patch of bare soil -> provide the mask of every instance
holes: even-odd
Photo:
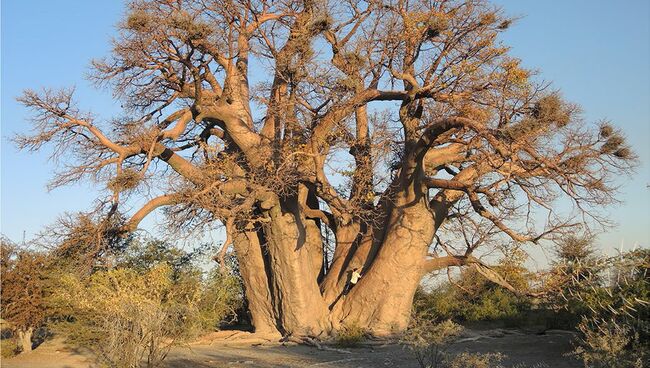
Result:
[[[29,353],[21,354],[12,358],[8,359],[3,358],[0,364],[2,368],[73,368],[88,368],[93,367],[93,358],[88,354],[83,352],[66,346],[62,338],[55,338],[45,342]]]
[[[341,348],[331,345],[321,344],[320,348],[292,343],[279,343],[276,336],[261,336],[245,332],[224,331],[208,335],[189,345],[173,349],[164,363],[166,368],[206,367],[251,368],[285,367],[289,368],[318,367],[364,368],[391,367],[417,368],[418,364],[408,350],[397,344],[378,341],[371,341],[352,348]],[[582,366],[576,361],[564,355],[572,349],[570,342],[573,333],[565,331],[548,331],[543,334],[529,333],[512,329],[492,329],[490,330],[466,330],[460,340],[450,348],[450,352],[459,353],[464,351],[485,353],[490,352],[499,352],[507,356],[504,362],[507,367],[523,364],[529,367],[570,368]],[[77,352],[66,350],[60,340],[52,340],[45,343],[30,354],[2,361],[2,368],[25,367],[80,368],[91,367],[91,359]]]

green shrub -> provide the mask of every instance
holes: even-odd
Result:
[[[526,300],[521,298],[502,288],[498,288],[494,287],[484,291],[473,299],[468,302],[466,306],[459,312],[463,319],[467,321],[504,320],[513,319],[517,318],[520,314],[530,307]]]
[[[597,320],[584,318],[578,326],[581,336],[579,340],[579,345],[574,352],[579,357],[582,359],[586,367],[593,368],[606,368],[610,367],[629,368],[644,368],[643,364],[650,359],[650,354],[646,348],[640,343],[638,334],[625,324],[620,324],[613,320]]]
[[[55,325],[56,330],[65,333],[71,343],[88,348],[106,365],[118,367],[135,367],[143,361],[150,367],[159,365],[171,347],[196,335],[207,323],[205,318],[222,318],[227,307],[217,304],[231,302],[228,298],[216,300],[210,294],[211,303],[207,295],[214,291],[214,287],[204,286],[199,278],[187,275],[174,279],[172,268],[166,264],[160,264],[142,273],[123,268],[96,272],[86,280],[70,273],[60,278],[60,286],[51,297],[51,303],[64,319]],[[202,308],[219,307],[219,312],[208,315]],[[215,325],[219,320],[213,320],[211,325]]]
[[[524,295],[517,295],[486,279],[474,269],[470,268],[463,271],[457,281],[453,284],[442,284],[427,293],[421,288],[417,290],[414,300],[414,308],[417,314],[438,321],[449,319],[459,322],[492,321],[499,320],[506,321],[523,320],[522,316],[532,308],[530,298]],[[518,290],[526,291],[532,277],[523,266],[524,258],[517,252],[513,252],[493,268],[509,283]]]
[[[243,298],[240,280],[232,274],[223,272],[217,268],[210,271],[202,283],[201,296],[197,306],[199,315],[198,326],[201,331],[210,331],[218,328],[220,323],[235,319],[238,309],[243,305]]]
[[[95,272],[89,276],[63,271],[56,277],[58,281],[48,300],[55,322],[51,324],[54,329],[68,338],[70,344],[90,349],[104,365],[119,367],[135,367],[143,361],[150,367],[160,365],[171,347],[195,337],[200,333],[216,329],[221,321],[232,315],[241,304],[242,295],[239,282],[234,276],[216,269],[204,276],[200,269],[184,259],[186,253],[166,250],[151,242],[146,248],[133,250],[134,256],[122,258],[120,264],[129,266]]]

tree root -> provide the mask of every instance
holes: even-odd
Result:
[[[297,336],[289,335],[285,337],[280,341],[287,342],[285,341],[293,342],[299,344],[307,345],[312,346],[324,351],[329,351],[347,354],[352,354],[352,352],[347,350],[330,347],[323,344],[319,342],[316,338],[308,336]]]

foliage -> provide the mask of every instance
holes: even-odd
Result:
[[[559,260],[554,263],[548,282],[548,303],[554,308],[567,310],[580,321],[576,326],[580,333],[575,354],[581,358],[587,367],[606,367],[615,365],[622,367],[640,367],[642,361],[649,359],[650,343],[650,330],[647,322],[650,318],[650,249],[638,249],[612,257],[598,256],[594,253],[593,238],[566,238],[559,246],[558,252]]]
[[[29,333],[42,325],[45,321],[47,314],[47,306],[45,300],[47,285],[47,258],[45,254],[20,248],[2,236],[0,247],[1,256],[0,267],[2,310],[2,318],[10,322],[17,333]],[[32,350],[26,346],[22,349]]]
[[[336,340],[336,344],[343,347],[351,347],[355,346],[362,341],[366,333],[365,329],[364,329],[356,324],[350,323],[344,325],[337,333]]]
[[[184,272],[191,272],[195,271],[195,267],[194,263],[202,254],[205,249],[199,248],[191,252],[187,252],[176,247],[172,244],[156,239],[148,239],[144,237],[137,237],[128,243],[128,247],[117,254],[115,263],[118,267],[131,269],[137,272],[145,272],[160,264],[166,264],[170,266],[174,276],[178,276]]]
[[[198,288],[201,290],[201,296],[197,305],[198,311],[197,327],[202,331],[207,331],[216,329],[219,323],[229,318],[235,318],[236,310],[242,306],[242,292],[239,277],[234,273],[221,266],[204,271],[196,263],[203,259],[208,249],[204,246],[198,247],[189,252],[180,249],[166,242],[154,239],[146,239],[139,237],[132,241],[122,254],[117,257],[116,266],[133,270],[139,273],[147,272],[158,265],[168,265],[171,269],[171,278],[179,290],[194,290]]]
[[[577,329],[582,333],[579,344],[574,353],[582,359],[586,367],[593,368],[606,368],[610,367],[631,368],[644,368],[643,364],[650,359],[650,354],[647,343],[644,347],[640,342],[638,333],[634,331],[630,326],[624,323],[619,323],[615,320],[601,320],[584,317]]]
[[[69,231],[55,235],[48,241],[54,245],[53,250],[47,253],[22,249],[3,237],[1,246],[2,298],[2,315],[21,336],[45,325],[63,334],[72,345],[88,348],[96,354],[100,361],[110,366],[136,367],[143,358],[149,366],[158,365],[165,357],[170,347],[205,331],[211,331],[218,327],[220,322],[233,315],[241,303],[242,294],[239,279],[219,267],[205,273],[196,263],[205,250],[201,248],[191,253],[183,251],[168,243],[140,237],[130,237],[117,248],[87,257],[73,250],[73,244],[81,244],[91,240],[103,244],[109,240],[96,238],[101,235],[87,217],[81,217],[65,226]],[[2,354],[6,356],[15,351],[19,339],[3,339]]]
[[[409,327],[403,335],[401,342],[409,349],[413,352],[421,368],[433,368],[444,367],[449,358],[447,351],[448,347],[459,334],[462,330],[461,326],[449,320],[437,323],[426,317],[421,315],[415,314],[412,318]]]
[[[241,283],[239,279],[231,274],[217,268],[210,271],[202,283],[202,293],[198,305],[199,319],[198,323],[199,327],[202,331],[208,331],[213,330],[219,327],[219,323],[231,319],[235,319],[238,311],[242,306],[242,294]]]
[[[515,318],[524,310],[527,303],[520,300],[510,292],[501,288],[495,288],[483,293],[479,297],[469,301],[469,308],[465,309],[461,314],[466,321],[497,320],[502,319]]]
[[[20,347],[18,346],[17,341],[13,338],[3,338],[0,342],[0,356],[3,358],[9,358],[14,356],[20,351]]]
[[[146,358],[147,366],[156,366],[164,359],[171,346],[188,335],[186,320],[191,317],[198,297],[190,290],[176,290],[171,279],[171,268],[160,265],[141,275],[130,269],[119,269],[95,272],[87,281],[72,274],[67,275],[61,279],[60,288],[53,297],[52,302],[71,318],[71,322],[63,322],[58,325],[59,329],[66,332],[71,342],[88,348],[96,354],[99,360],[109,365],[119,367],[137,367],[142,360]],[[188,300],[179,299],[179,294],[195,297]]]
[[[143,246],[149,251],[134,250],[132,255],[121,260],[131,268],[122,267],[97,271],[87,278],[73,273],[62,274],[58,287],[53,292],[49,300],[58,317],[58,322],[52,327],[67,336],[70,343],[87,348],[94,352],[100,361],[111,366],[122,367],[136,367],[143,359],[149,367],[161,365],[171,347],[187,340],[204,331],[215,329],[221,320],[232,314],[241,298],[237,280],[223,272],[213,271],[204,281],[201,271],[192,266],[174,267],[166,261],[175,261],[183,252],[170,251],[166,252],[159,248],[160,242],[149,242]],[[149,254],[156,249],[172,258],[155,256],[138,259],[133,254]]]
[[[521,294],[516,294],[486,279],[474,269],[470,268],[462,271],[459,279],[453,283],[439,285],[428,292],[419,287],[415,297],[414,307],[419,313],[431,319],[440,321],[447,319],[452,319],[458,322],[469,321],[511,320],[520,318],[522,314],[531,308],[530,298]],[[505,280],[519,291],[524,292],[528,289],[532,276],[523,266],[524,259],[517,252],[513,252],[508,256],[503,258],[494,268]]]

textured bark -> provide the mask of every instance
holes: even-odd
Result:
[[[321,285],[321,288],[326,304],[331,307],[334,302],[340,295],[346,283],[346,271],[350,265],[350,261],[358,245],[360,234],[360,225],[355,223],[347,226],[342,226],[335,232],[336,248],[333,255],[331,266]]]
[[[281,325],[282,332],[299,335],[318,335],[328,330],[326,319],[326,306],[321,296],[317,281],[317,277],[322,263],[314,261],[313,255],[316,250],[321,248],[320,235],[316,236],[313,222],[309,222],[302,216],[298,210],[297,202],[293,201],[277,205],[269,211],[270,222],[264,226],[270,257],[270,265],[273,275],[271,282],[277,317]]]
[[[316,264],[312,262],[308,251],[310,244],[306,241],[302,245],[298,229],[303,225],[297,225],[293,214],[278,212],[270,224],[264,226],[268,244],[272,274],[270,292],[278,329],[284,334],[305,335],[313,336],[339,329],[342,325],[357,325],[379,335],[385,335],[403,330],[408,324],[413,296],[421,278],[427,249],[433,235],[433,220],[431,214],[420,203],[411,208],[397,209],[391,218],[391,223],[377,255],[357,285],[346,295],[341,295],[348,279],[347,270],[362,266],[364,257],[349,248],[359,248],[354,242],[363,241],[372,242],[370,237],[362,237],[354,227],[346,229],[348,240],[354,233],[355,239],[346,243],[348,251],[335,257],[330,270],[319,289],[315,275]],[[248,295],[254,325],[265,318],[256,318],[256,312],[265,315],[268,308],[253,308],[252,295]],[[259,279],[250,288],[263,289]]]
[[[250,229],[244,229],[237,233],[233,240],[234,247],[238,262],[248,306],[251,316],[251,320],[256,332],[263,333],[277,333],[278,331],[276,316],[270,288],[269,271],[268,265],[265,261],[268,257],[263,254],[264,250],[261,239],[263,236],[260,230]]]
[[[376,256],[360,281],[333,311],[339,322],[347,324],[354,324],[368,329],[377,335],[386,335],[399,332],[407,327],[410,316],[413,297],[422,275],[422,268],[428,247],[434,235],[434,227],[432,215],[422,202],[396,207],[391,215],[384,240]]]

